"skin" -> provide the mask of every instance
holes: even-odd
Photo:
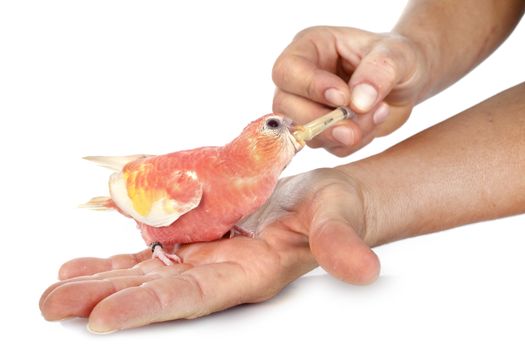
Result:
[[[169,320],[198,317],[244,303],[260,302],[272,297],[288,284],[319,264],[333,275],[349,283],[364,284],[373,282],[379,274],[380,264],[371,247],[468,223],[525,212],[525,84],[520,84],[373,157],[332,169],[320,169],[281,180],[271,198],[252,218],[253,222],[263,222],[262,233],[256,240],[242,237],[183,246],[178,253],[186,263],[165,267],[147,251],[105,259],[89,258],[76,259],[63,265],[59,273],[61,281],[49,287],[42,296],[39,307],[47,320],[57,320],[74,316],[89,317],[88,328],[95,332],[108,332]],[[301,32],[276,62],[273,77],[278,87],[273,108],[304,123],[299,114],[308,119],[326,112],[331,103],[325,99],[326,88],[335,87],[343,92],[344,104],[356,108],[351,99],[356,83],[365,81],[377,87],[378,97],[369,110],[362,110],[357,122],[348,122],[342,127],[353,131],[352,141],[342,145],[329,131],[322,135],[312,146],[322,146],[339,155],[348,154],[380,135],[396,129],[408,116],[414,104],[438,92],[465,74],[495,49],[514,28],[525,7],[524,1],[412,1],[391,34],[376,34],[349,28],[316,27]],[[377,126],[372,115],[386,105],[388,118]]]
[[[380,272],[379,260],[370,247],[463,224],[525,212],[525,99],[525,83],[504,92],[373,157],[334,169],[320,169],[281,180],[270,200],[254,216],[254,220],[264,222],[266,217],[275,218],[257,239],[238,237],[211,242],[185,245],[178,253],[186,263],[180,265],[164,266],[147,251],[132,255],[120,255],[107,259],[85,258],[74,260],[63,265],[59,274],[62,281],[50,286],[41,297],[40,309],[47,320],[58,320],[68,317],[89,317],[89,330],[102,333],[169,320],[198,317],[244,303],[261,302],[273,296],[288,284],[319,264],[331,274],[349,283],[364,284],[374,281]]]
[[[300,123],[304,123],[328,112],[335,106],[343,105],[349,107],[360,115],[356,121],[346,121],[325,132],[308,145],[312,147],[323,147],[335,155],[345,156],[364,146],[375,138],[392,132],[405,122],[416,104],[444,89],[459,79],[481,62],[501,44],[517,25],[525,10],[525,2],[521,0],[463,0],[459,2],[452,0],[415,0],[410,2],[396,25],[390,33],[373,33],[354,28],[342,27],[311,27],[300,32],[277,60],[273,69],[273,79],[277,87],[273,103],[274,111],[288,116]],[[377,96],[371,105],[362,108],[355,96],[356,86],[367,84],[376,90]],[[327,98],[327,90],[337,91],[340,97],[335,103]],[[383,120],[378,123],[373,120],[376,113],[381,114]],[[335,136],[337,132],[339,140]]]

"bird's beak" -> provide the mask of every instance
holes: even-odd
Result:
[[[296,126],[292,124],[289,128],[292,134],[296,144],[300,145],[299,149],[296,146],[296,152],[304,147],[305,143],[311,140],[324,131],[338,122],[343,120],[352,118],[355,114],[347,108],[339,107],[338,108],[304,125],[300,125]]]
[[[286,127],[287,127],[289,131],[288,136],[290,141],[293,145],[296,153],[300,151],[305,145],[305,142],[302,142],[295,137],[295,133],[302,127],[297,125],[289,118],[284,117],[284,123]]]

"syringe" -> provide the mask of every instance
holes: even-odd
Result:
[[[349,109],[344,107],[338,107],[338,108],[304,125],[298,126],[294,129],[297,129],[292,133],[297,142],[303,147],[305,143],[313,139],[313,138],[321,133],[338,122],[347,119],[352,119],[356,114]]]

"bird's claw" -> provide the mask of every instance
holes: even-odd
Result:
[[[237,236],[243,236],[251,238],[255,238],[255,233],[250,231],[246,230],[239,226],[235,226],[230,229],[229,239],[233,238]]]
[[[172,263],[182,263],[182,259],[177,255],[173,253],[166,253],[163,248],[161,244],[157,242],[156,242],[152,244],[152,259],[156,258],[158,259],[166,265],[169,266],[174,264]]]

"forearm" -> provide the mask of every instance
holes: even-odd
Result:
[[[429,67],[426,85],[419,97],[419,102],[439,92],[459,79],[490,55],[507,37],[517,25],[525,10],[525,0],[460,0],[411,0],[393,31],[401,34],[411,39],[421,47]]]
[[[403,142],[380,154],[340,168],[362,184],[367,214],[366,241],[372,246],[408,237],[437,231],[461,225],[525,212],[525,82],[504,92]]]

